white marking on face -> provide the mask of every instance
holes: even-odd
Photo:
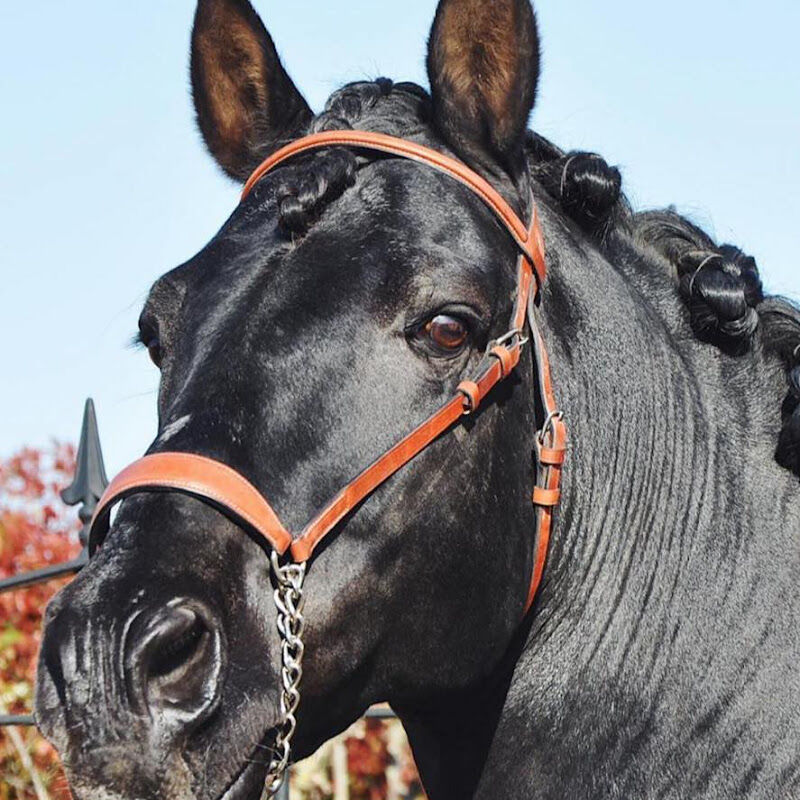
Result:
[[[191,421],[191,414],[188,414],[168,424],[159,436],[158,440],[163,443],[170,439],[186,426]]]

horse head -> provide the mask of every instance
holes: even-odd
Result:
[[[482,356],[488,342],[507,327],[515,282],[516,246],[477,199],[450,178],[406,161],[331,148],[265,176],[200,254],[155,282],[140,317],[140,339],[161,371],[158,435],[148,452],[178,451],[207,455],[232,466],[264,494],[290,530],[299,529],[329,497],[442,403]],[[103,789],[116,796],[245,797],[259,785],[277,720],[280,654],[266,553],[241,528],[207,504],[176,493],[148,493],[126,499],[92,564],[49,606],[36,719],[62,753],[79,798]],[[315,555],[306,584],[306,656],[296,754],[307,754],[378,700],[414,709],[432,697],[479,684],[496,669],[522,621],[533,556],[532,455],[536,393],[517,377],[498,388],[483,410],[434,444],[349,515]],[[432,33],[429,58],[432,98],[416,86],[383,80],[344,87],[315,118],[279,61],[272,41],[248,2],[200,0],[192,40],[192,83],[199,124],[211,152],[228,174],[241,181],[276,148],[305,132],[354,127],[403,137],[461,159],[487,179],[519,213],[527,212],[531,183],[526,164],[525,132],[536,89],[539,43],[528,2],[504,2],[490,14],[477,3],[442,2]],[[519,368],[533,376],[528,356]]]
[[[800,432],[800,315],[783,301],[765,298],[752,258],[715,242],[673,212],[634,214],[621,193],[621,174],[594,153],[566,153],[526,129],[539,77],[539,41],[529,0],[440,0],[429,42],[430,91],[384,79],[345,86],[315,116],[288,76],[265,28],[247,0],[199,0],[192,40],[192,86],[200,130],[217,163],[240,183],[280,148],[310,134],[354,129],[401,138],[459,160],[488,184],[521,219],[531,216],[531,193],[538,205],[551,270],[538,313],[572,437],[562,502],[540,592],[531,610],[526,606],[536,554],[537,511],[530,499],[542,455],[536,442],[547,408],[537,376],[542,361],[530,347],[474,414],[461,419],[348,512],[314,552],[305,580],[305,660],[293,755],[302,758],[379,701],[391,702],[404,723],[432,800],[509,797],[789,797],[796,746],[797,646],[790,634],[800,623],[796,532],[800,526],[796,476]],[[517,288],[518,244],[475,194],[450,176],[411,161],[350,147],[329,147],[283,162],[257,182],[206,248],[155,282],[140,317],[140,340],[161,372],[158,434],[148,453],[189,453],[229,465],[267,500],[288,531],[298,532],[332,496],[450,398],[483,360],[488,345],[507,330]],[[268,554],[256,535],[222,507],[185,493],[150,490],[126,498],[89,565],[48,607],[38,680],[36,721],[62,754],[77,797],[237,800],[258,795],[281,724],[281,651]],[[741,651],[750,635],[760,648]]]

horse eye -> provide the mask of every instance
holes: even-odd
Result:
[[[467,325],[461,320],[455,317],[444,314],[440,314],[431,319],[422,329],[425,335],[435,347],[442,351],[451,353],[460,350],[466,342],[469,332]]]
[[[139,330],[135,340],[137,344],[141,345],[146,349],[153,364],[160,369],[163,361],[163,352],[158,323],[152,315],[145,310],[139,318],[138,326]]]
[[[160,340],[156,337],[147,343],[147,350],[150,358],[156,367],[161,368],[163,356]]]

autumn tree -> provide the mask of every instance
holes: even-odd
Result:
[[[78,535],[80,524],[74,511],[67,508],[60,499],[60,491],[71,482],[76,461],[73,446],[54,444],[45,450],[25,449],[0,464],[0,579],[74,558],[80,550]],[[0,595],[0,713],[26,713],[30,711],[38,650],[40,645],[43,612],[48,601],[64,582],[60,580]],[[0,800],[44,800],[49,796],[69,796],[55,751],[33,729],[11,728],[0,733]]]

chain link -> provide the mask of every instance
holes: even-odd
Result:
[[[274,550],[271,555],[271,565],[277,586],[274,592],[274,601],[278,612],[277,625],[281,640],[281,680],[280,703],[281,721],[275,738],[273,754],[270,763],[261,800],[269,800],[277,795],[284,782],[291,755],[291,742],[296,729],[296,713],[300,700],[299,686],[302,678],[302,662],[304,651],[302,637],[304,626],[303,608],[304,604],[303,586],[307,565],[291,563],[282,565]]]

